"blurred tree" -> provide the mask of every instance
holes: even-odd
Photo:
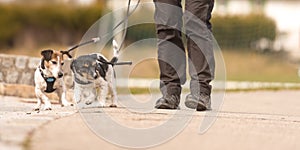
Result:
[[[256,13],[263,14],[264,12],[266,1],[267,0],[250,0],[252,8],[252,13]]]
[[[95,3],[100,5],[103,6],[107,6],[107,0],[95,0]]]
[[[66,2],[66,0],[49,0],[51,1],[47,0],[17,0],[12,2],[19,4],[22,4],[29,5],[27,4],[32,5],[37,5],[50,4],[54,4],[59,3]]]

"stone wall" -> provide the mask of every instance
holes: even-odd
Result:
[[[0,95],[18,96],[32,98],[30,97],[35,97],[34,90],[34,73],[40,62],[40,58],[24,56],[10,55],[8,55],[0,54]],[[64,67],[63,65],[64,75],[64,79],[68,89],[71,89],[73,84],[72,76],[70,68],[70,60],[66,60]]]
[[[17,84],[34,85],[34,72],[39,63],[40,59],[38,58],[34,58],[25,56],[21,56],[5,55],[1,54],[0,57],[0,82],[11,84]]]

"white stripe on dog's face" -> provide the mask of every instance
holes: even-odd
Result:
[[[50,69],[54,77],[57,78],[61,75],[58,75],[62,73],[62,68],[61,70],[62,66],[61,68],[61,63],[58,62],[60,62],[60,58],[61,57],[57,56],[57,61],[53,60],[51,62],[52,66],[51,64]]]

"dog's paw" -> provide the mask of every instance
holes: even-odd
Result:
[[[88,105],[92,104],[92,101],[86,101],[85,104]]]
[[[62,104],[61,103],[61,107],[74,106],[74,104],[72,103],[66,102]]]
[[[52,106],[50,102],[51,101],[45,101],[44,110],[52,110]]]
[[[49,111],[53,109],[50,107],[48,107],[43,109],[46,111]]]
[[[118,106],[116,104],[112,104],[108,107],[115,108]]]
[[[40,108],[34,108],[33,111],[40,111]]]

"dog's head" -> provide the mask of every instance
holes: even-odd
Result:
[[[105,61],[107,60],[100,56],[99,56],[96,54],[92,54],[88,55],[83,55],[72,61],[71,65],[71,69],[73,72],[76,78],[82,81],[91,81],[96,79],[99,77],[105,78],[108,67],[108,65],[99,61],[99,59],[103,59]]]
[[[41,66],[42,69],[47,69],[51,74],[48,76],[54,76],[55,78],[59,78],[63,77],[63,74],[62,67],[64,64],[64,59],[62,53],[58,52],[60,51],[50,50],[50,49],[48,50],[43,50],[41,53],[42,57]]]

